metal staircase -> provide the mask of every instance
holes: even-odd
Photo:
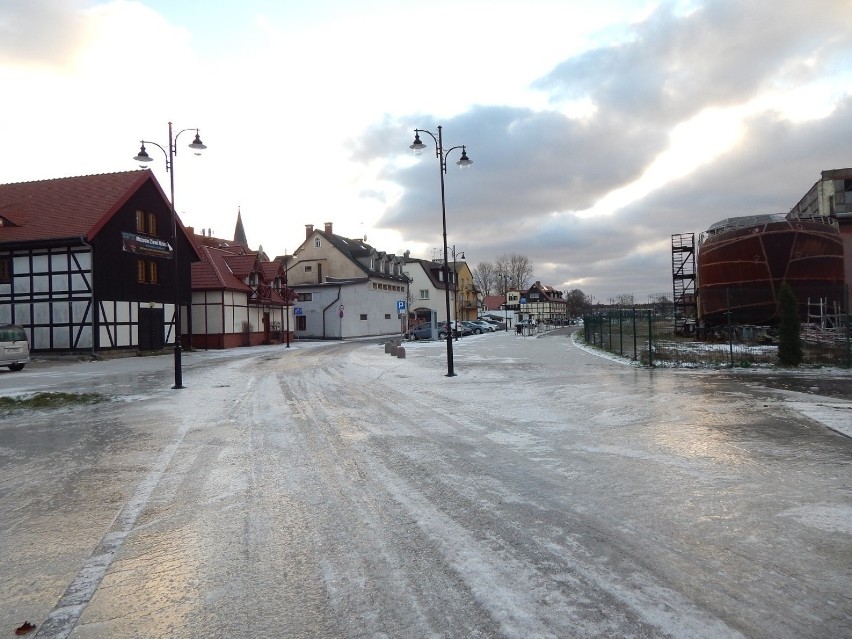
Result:
[[[687,334],[694,330],[697,317],[695,254],[695,240],[694,233],[672,234],[672,268],[673,288],[674,326],[676,334]]]

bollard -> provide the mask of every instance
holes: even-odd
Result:
[[[389,342],[385,342],[385,353],[391,353],[391,350],[393,346],[393,342],[391,341],[387,341]]]
[[[406,357],[405,347],[401,346],[397,347],[397,352],[396,356],[401,359],[405,359]]]
[[[390,354],[395,357],[397,356],[397,353],[400,347],[396,342],[392,342],[390,348]]]

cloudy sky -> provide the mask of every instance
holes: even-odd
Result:
[[[244,0],[240,2],[208,0],[4,0],[0,5],[0,182],[13,182],[134,169],[140,138],[167,145],[169,120],[177,130],[199,128],[208,150],[197,158],[187,149],[195,130],[180,135],[175,163],[176,207],[184,223],[230,238],[240,209],[250,243],[273,255],[291,252],[304,238],[304,225],[333,222],[336,234],[366,238],[376,249],[428,258],[442,245],[439,164],[432,148],[416,160],[409,150],[415,128],[443,131],[445,149],[464,144],[474,164],[467,172],[456,167],[460,149],[450,151],[445,179],[448,241],[474,265],[515,251],[532,259],[536,279],[566,291],[577,287],[601,302],[628,292],[642,302],[650,294],[671,292],[671,234],[700,232],[723,217],[788,211],[826,169],[852,166],[852,4],[846,0],[569,0]],[[168,192],[164,154],[149,144],[155,174]]]

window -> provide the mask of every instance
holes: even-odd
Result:
[[[360,314],[360,318],[359,319],[363,321],[366,321],[368,318],[367,314]]]
[[[321,248],[321,238],[319,237],[315,237],[314,244],[315,248]]]
[[[312,271],[312,265],[305,265],[304,268],[304,272],[307,273]]]
[[[385,319],[387,320],[391,319],[391,315],[389,314],[385,314]]]
[[[155,213],[147,213],[141,210],[136,210],[136,232],[156,236],[158,231],[157,217]]]
[[[0,260],[0,283],[11,283],[12,279],[12,269],[11,267],[12,263],[11,258],[7,257],[2,257]]]
[[[424,289],[419,291],[419,299],[422,300],[429,300],[429,291],[428,289]]]
[[[157,261],[147,261],[143,259],[137,259],[137,282],[140,283],[159,284],[159,267]]]
[[[306,331],[306,316],[302,315],[301,316],[295,316],[296,324],[295,331]]]
[[[312,301],[312,293],[298,293],[297,296],[298,301],[302,302],[311,301]]]

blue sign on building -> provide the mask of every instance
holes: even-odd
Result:
[[[300,307],[294,307],[293,310],[293,312],[295,316],[299,316],[303,315],[303,309]]]

